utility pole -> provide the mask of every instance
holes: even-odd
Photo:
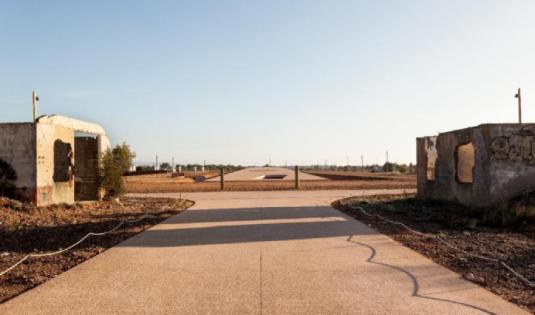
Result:
[[[32,122],[36,123],[37,113],[37,104],[39,100],[39,98],[34,90],[33,92],[32,90],[32,98],[33,114],[33,118]]]
[[[386,159],[385,168],[385,172],[388,172],[389,170],[389,153],[390,152],[386,151]]]
[[[521,90],[519,87],[517,93],[514,97],[518,99],[518,116],[519,124],[522,124],[522,115],[521,94]]]
[[[361,165],[362,171],[364,168],[364,159],[362,153],[361,155]]]
[[[155,171],[159,171],[158,156],[159,155],[156,155],[155,166]]]

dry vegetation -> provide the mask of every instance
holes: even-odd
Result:
[[[417,200],[410,196],[375,196],[371,197],[350,198],[351,202],[360,206],[369,212],[379,214],[390,219],[402,222],[412,228],[425,233],[438,234],[456,246],[471,253],[500,259],[531,281],[535,280],[535,223],[521,220],[508,227],[495,227],[499,222],[487,214],[460,205],[440,202],[426,202]],[[535,313],[535,288],[531,287],[497,263],[470,257],[452,249],[435,240],[415,235],[400,227],[362,214],[359,210],[355,210],[347,206],[347,199],[334,203],[336,208],[369,225],[380,232],[421,253],[434,261],[455,271],[471,281],[534,313]],[[502,213],[499,208],[495,213]],[[513,206],[510,210],[515,211]]]
[[[89,232],[103,232],[111,229],[123,220],[134,220],[149,212],[152,216],[136,223],[130,223],[111,234],[100,237],[91,237],[81,244],[70,251],[59,255],[41,258],[32,258],[5,275],[0,277],[0,303],[44,282],[65,271],[161,221],[190,207],[194,203],[190,201],[172,199],[126,198],[120,200],[77,204],[72,206],[64,205],[37,208],[27,204],[0,198],[0,268],[1,272],[28,254],[45,253],[64,248],[77,241]]]
[[[354,189],[412,189],[416,188],[416,178],[412,175],[378,175],[370,173],[361,173],[355,174],[347,171],[345,179],[301,181],[301,189],[306,190]],[[130,176],[126,177],[126,188],[129,193],[177,192],[217,191],[221,188],[219,182],[209,182],[205,181],[197,182],[190,178],[173,178],[168,174],[158,174],[154,175],[150,175]],[[294,189],[294,182],[290,180],[280,181],[273,181],[259,180],[257,181],[229,181],[225,183],[225,190],[232,191],[253,191],[276,190],[289,190]],[[340,176],[335,174],[341,172],[329,172],[333,175]],[[325,177],[326,172],[322,172],[323,175],[317,174]]]

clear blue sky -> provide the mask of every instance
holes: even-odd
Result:
[[[138,154],[138,161],[151,161],[157,153],[164,162],[173,156],[180,162],[263,164],[271,157],[273,164],[309,164],[326,161],[345,165],[348,156],[351,163],[359,164],[361,152],[367,163],[384,162],[386,149],[393,161],[415,162],[415,137],[487,122],[516,122],[514,91],[518,87],[524,88],[524,120],[535,122],[535,39],[535,1],[445,1],[317,1],[309,0],[251,1],[0,1],[0,122],[31,120],[31,91],[36,88],[41,98],[40,113],[65,115],[100,123],[107,129],[114,143],[128,142]]]

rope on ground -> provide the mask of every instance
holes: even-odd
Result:
[[[410,232],[419,236],[432,238],[436,239],[445,245],[449,247],[454,250],[461,252],[465,255],[480,259],[493,262],[498,263],[502,266],[508,270],[515,276],[520,279],[528,285],[535,288],[535,283],[529,280],[516,271],[502,260],[470,253],[448,242],[441,237],[436,235],[428,234],[423,233],[412,229],[403,223],[386,218],[378,214],[371,214],[365,211],[362,207],[354,205],[348,202],[347,205],[352,209],[361,211],[365,215],[369,217],[375,217],[380,219],[388,223],[401,226]]]
[[[130,221],[123,220],[110,230],[103,232],[98,233],[92,232],[88,233],[78,241],[67,247],[67,248],[52,252],[39,254],[29,254],[25,256],[17,262],[5,270],[0,273],[0,277],[8,273],[24,262],[30,258],[37,258],[57,255],[66,252],[82,243],[87,239],[92,236],[103,236],[114,232],[118,229],[125,224],[136,223],[141,221],[149,217],[154,217],[154,215],[146,214],[137,219]]]

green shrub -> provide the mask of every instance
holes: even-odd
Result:
[[[102,156],[100,166],[100,185],[105,190],[106,196],[110,197],[122,195],[125,190],[122,175],[128,171],[132,165],[135,154],[131,151],[129,146],[125,143],[117,146],[111,150],[107,150]]]

